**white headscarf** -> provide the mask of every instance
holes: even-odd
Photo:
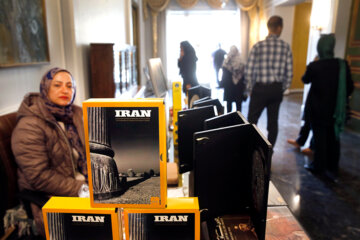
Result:
[[[231,46],[230,50],[223,64],[223,67],[230,71],[232,74],[232,80],[235,85],[239,82],[243,75],[245,66],[242,62],[241,64],[241,59],[240,54],[236,46],[232,45],[234,46]]]

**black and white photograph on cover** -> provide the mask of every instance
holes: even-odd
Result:
[[[89,140],[91,167],[92,189],[94,203],[119,204],[152,204],[152,198],[160,199],[160,167],[159,144],[159,109],[155,107],[87,107],[88,118]]]
[[[47,214],[49,235],[49,239],[52,240],[90,239],[95,239],[112,240],[113,238],[112,227],[111,214],[96,214],[74,213],[70,213],[48,212]]]
[[[166,240],[170,239],[175,240],[193,240],[195,233],[195,213],[184,213],[175,212],[171,213],[128,213],[129,220],[129,224],[125,227],[129,229],[129,239],[134,239],[149,240],[153,239],[160,240]],[[168,218],[168,221],[164,220]]]

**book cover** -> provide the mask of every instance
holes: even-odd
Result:
[[[94,99],[83,102],[84,121],[89,178],[89,185],[91,202],[94,207],[103,206],[128,207],[155,208],[164,208],[166,203],[166,130],[164,101],[160,99],[142,99],[119,101],[107,99]]]

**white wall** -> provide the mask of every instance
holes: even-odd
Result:
[[[148,10],[148,18],[146,19],[144,18],[143,11],[144,11],[142,3],[138,3],[139,9],[139,46],[140,64],[139,68],[140,74],[139,72],[141,86],[142,85],[144,85],[146,80],[143,70],[143,68],[147,66],[147,60],[152,57],[153,42],[152,37],[152,18],[150,10]],[[141,2],[143,1],[141,0],[137,1]]]
[[[307,63],[310,63],[317,56],[317,52],[316,48],[318,40],[320,36],[320,32],[318,30],[314,29],[314,25],[321,25],[322,29],[321,33],[335,33],[336,40],[335,55],[337,57],[344,58],[348,32],[350,15],[351,9],[351,0],[313,0],[311,16],[310,30],[309,39],[308,50]],[[306,84],[304,88],[303,103],[304,105],[307,95],[310,88],[309,84]]]
[[[66,0],[45,0],[50,60],[50,64],[40,65],[35,65],[23,67],[5,68],[0,68],[0,115],[17,110],[25,94],[29,92],[38,92],[40,80],[43,74],[49,69],[56,66],[68,69],[73,75],[76,81],[77,87],[77,94],[75,102],[78,105],[89,96],[89,60],[88,56],[89,52],[89,44],[93,42],[97,43],[101,42],[124,44],[132,40],[131,17],[131,0],[84,0],[80,1]],[[126,15],[125,11],[130,11]]]
[[[74,35],[66,43],[66,48],[68,51],[66,57],[66,61],[75,63],[66,67],[73,73],[74,77],[78,82],[78,88],[76,104],[80,105],[82,101],[89,97],[90,70],[89,65],[89,47],[90,43],[114,43],[120,45],[125,44],[130,38],[128,37],[130,29],[125,25],[129,22],[128,15],[124,14],[129,9],[130,0],[121,1],[115,0],[108,0],[104,1],[94,0],[79,1],[65,0],[68,1],[69,13],[73,12],[73,20],[64,18],[65,26],[73,26],[73,30],[68,33]]]
[[[2,115],[17,110],[25,94],[29,92],[38,92],[41,78],[46,71],[51,68],[56,66],[61,67],[65,67],[65,62],[63,42],[62,26],[60,6],[60,0],[45,0],[46,16],[46,21],[48,32],[49,53],[50,57],[50,64],[34,65],[23,67],[0,68],[0,115]]]
[[[335,54],[336,57],[344,58],[345,56],[346,49],[347,43],[347,39],[349,28],[349,23],[350,19],[351,11],[352,0],[337,0],[337,5],[335,27],[335,35],[336,39]]]
[[[265,13],[267,17],[266,21],[273,15],[277,15],[283,18],[283,29],[282,33],[280,37],[282,39],[289,44],[292,45],[292,41],[293,29],[295,10],[295,6],[276,6],[278,7],[271,6],[273,7],[269,7],[265,12],[267,13]]]

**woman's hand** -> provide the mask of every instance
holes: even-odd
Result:
[[[180,50],[180,55],[179,60],[183,60],[182,59],[184,56],[184,52],[182,48]]]
[[[79,190],[78,195],[81,198],[89,198],[89,188],[87,184],[85,183],[83,184],[82,184]]]

